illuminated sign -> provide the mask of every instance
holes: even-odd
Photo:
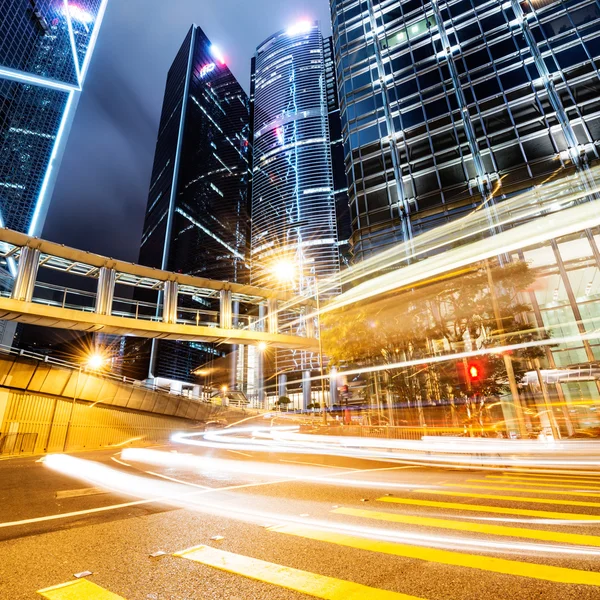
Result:
[[[216,69],[216,64],[214,63],[209,63],[201,68],[200,73],[200,78],[204,78],[210,73]]]

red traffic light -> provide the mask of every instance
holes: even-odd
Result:
[[[479,369],[476,365],[469,365],[468,369],[468,373],[471,380],[476,380],[478,379],[480,374]]]

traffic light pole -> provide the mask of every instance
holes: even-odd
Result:
[[[502,355],[509,382],[510,389],[517,417],[519,432],[522,438],[526,438],[528,434],[524,419],[524,414],[522,408],[517,384],[515,376],[511,356],[503,352]],[[493,279],[488,260],[484,261],[486,270],[489,289],[497,328],[501,343],[502,344],[505,338],[503,326],[498,303],[495,291]]]

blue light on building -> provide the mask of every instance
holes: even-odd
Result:
[[[0,225],[36,236],[41,234],[56,177],[76,107],[86,76],[108,0],[81,0],[77,2],[37,0],[5,0],[2,4],[2,18],[0,22]]]

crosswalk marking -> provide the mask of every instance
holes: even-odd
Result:
[[[270,528],[274,531],[303,538],[331,543],[347,547],[442,564],[478,569],[479,570],[559,583],[600,586],[600,572],[591,572],[533,563],[522,562],[482,555],[476,555],[427,547],[414,546],[397,543],[357,537],[346,534],[294,525],[284,525]]]
[[[471,488],[476,489],[484,489],[491,490],[530,493],[532,493],[575,496],[594,497],[600,497],[600,493],[557,490],[540,490],[534,489],[509,487],[493,485],[463,484],[443,483],[442,485],[446,487]]]
[[[555,519],[580,521],[584,520],[589,521],[600,521],[600,515],[579,514],[548,511],[536,511],[538,510],[507,508],[494,506],[480,505],[473,505],[458,503],[414,499],[412,498],[388,497],[382,497],[377,501],[392,503],[464,511],[482,512],[511,515],[528,516],[547,519]]]
[[[85,579],[79,579],[40,590],[36,593],[49,600],[125,600],[124,598],[105,589]]]
[[[536,540],[590,546],[600,546],[600,537],[589,535],[563,533],[551,531],[539,530],[487,524],[468,521],[458,521],[440,518],[425,517],[342,507],[332,511],[333,513],[397,523],[422,526],[493,535],[531,539]]]
[[[561,488],[576,489],[580,490],[585,489],[596,490],[600,490],[600,486],[590,485],[585,482],[581,482],[578,486],[571,483],[547,483],[544,481],[534,481],[509,478],[501,478],[500,482],[494,478],[493,482],[488,479],[468,479],[469,482],[498,483],[510,485],[521,486],[525,484],[530,486],[541,487]]]
[[[411,490],[416,493],[426,494],[445,495],[461,497],[486,499],[507,501],[557,505],[590,507],[595,508],[600,508],[600,503],[583,501],[557,499],[535,498],[489,494],[462,492],[451,490],[417,489]]]
[[[487,475],[486,478],[502,481],[510,481],[512,480],[524,482],[532,485],[538,482],[555,482],[565,484],[577,483],[581,486],[600,486],[600,479],[590,479],[590,480],[571,478],[556,478],[552,477],[534,478],[518,475]]]
[[[264,582],[326,600],[420,600],[415,597],[396,592],[371,587],[344,580],[337,579],[272,563],[206,546],[198,546],[174,554],[187,559],[225,571],[259,581]]]
[[[588,480],[595,481],[600,483],[600,476],[588,475],[581,475],[571,472],[560,473],[556,472],[540,473],[534,473],[527,471],[516,470],[512,472],[503,472],[503,476],[515,476],[533,478],[538,478],[557,477],[567,479]]]

